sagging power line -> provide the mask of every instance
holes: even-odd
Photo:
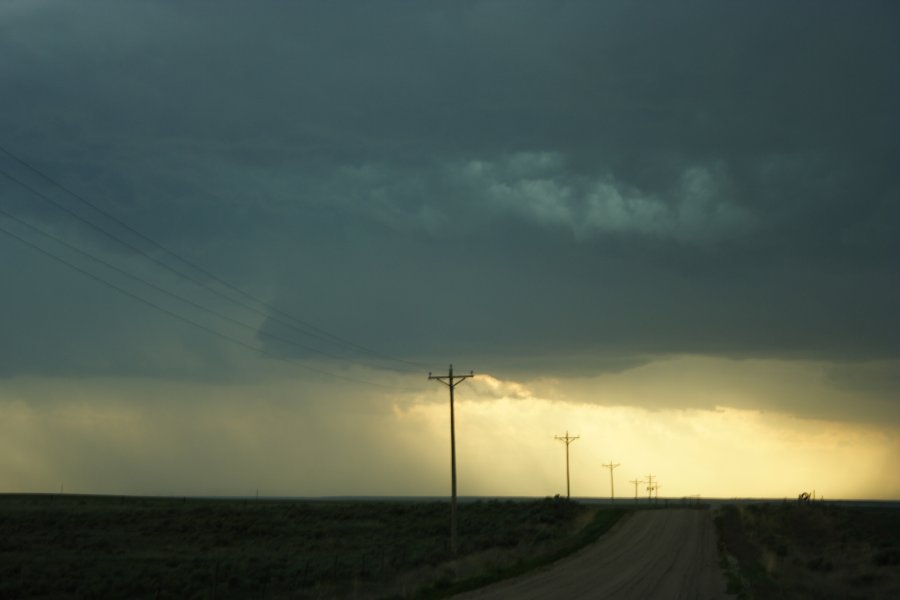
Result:
[[[71,250],[79,255],[89,259],[125,277],[148,287],[158,292],[217,318],[252,332],[260,336],[272,339],[296,348],[338,360],[345,360],[344,358],[332,353],[327,352],[266,331],[216,310],[203,305],[175,292],[166,289],[131,272],[121,268],[80,248],[57,236],[33,225],[0,208],[0,214],[33,232],[51,240]]]
[[[396,387],[343,375],[322,369],[280,356],[211,328],[159,305],[119,286],[50,252],[34,243],[0,226],[0,232],[14,239],[44,255],[64,265],[101,284],[182,322],[234,344],[268,357],[288,363],[313,372],[355,383],[395,389]]]
[[[238,307],[285,326],[301,334],[358,354],[392,362],[398,365],[404,365],[404,371],[413,367],[422,368],[422,364],[389,355],[345,339],[287,313],[218,276],[159,243],[103,209],[93,202],[67,187],[3,146],[0,146],[0,151],[42,179],[93,210],[97,214],[125,230],[168,257],[172,258],[229,291],[225,293],[181,268],[176,268],[69,208],[5,170],[0,169],[0,175],[43,200],[107,238],[140,255],[159,267],[184,279]],[[304,346],[308,350],[350,362],[355,362],[347,357],[337,357],[330,353]],[[235,293],[256,305],[234,298]]]

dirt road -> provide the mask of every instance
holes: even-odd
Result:
[[[719,569],[711,513],[707,510],[672,509],[638,511],[619,523],[596,543],[571,556],[541,571],[454,597],[460,600],[534,600],[551,598],[580,599],[692,599],[701,600],[726,598],[724,577]]]

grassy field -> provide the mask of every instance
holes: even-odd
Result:
[[[813,503],[786,502],[782,504],[725,505],[715,519],[729,579],[729,590],[742,599],[815,599],[819,600],[900,599],[900,509],[889,507],[855,507]]]
[[[554,559],[596,538],[619,518],[624,511],[602,510],[559,499],[526,502],[498,501],[462,503],[459,510],[460,552],[454,559],[449,552],[449,504],[445,502],[217,500],[48,495],[0,495],[0,598],[325,598],[438,597]]]

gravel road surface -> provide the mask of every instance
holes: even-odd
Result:
[[[711,511],[703,509],[640,510],[628,516],[594,544],[540,571],[453,597],[462,600],[529,600],[557,598],[568,600],[587,599],[682,599],[701,600],[727,598],[725,579],[719,569]]]

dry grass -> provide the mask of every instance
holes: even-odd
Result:
[[[778,504],[723,507],[717,519],[721,543],[739,569],[731,572],[731,590],[743,598],[805,598],[845,600],[891,599],[900,598],[900,509],[837,506],[818,503],[807,504],[786,503]]]
[[[408,573],[403,579],[403,592],[396,597],[407,595],[424,600],[436,599],[471,590],[505,579],[517,576],[556,561],[595,541],[629,511],[622,509],[601,509],[589,506],[565,526],[565,535],[553,537],[545,536],[529,540],[521,540],[516,544],[503,547],[498,546],[467,554],[432,567]]]
[[[465,503],[460,505],[460,556],[455,559],[449,554],[449,507],[447,502],[339,502],[210,500],[60,496],[0,496],[0,598],[352,598],[405,597],[427,588],[439,592],[466,578],[493,575],[536,554],[555,551],[569,543],[592,509],[564,500]]]

